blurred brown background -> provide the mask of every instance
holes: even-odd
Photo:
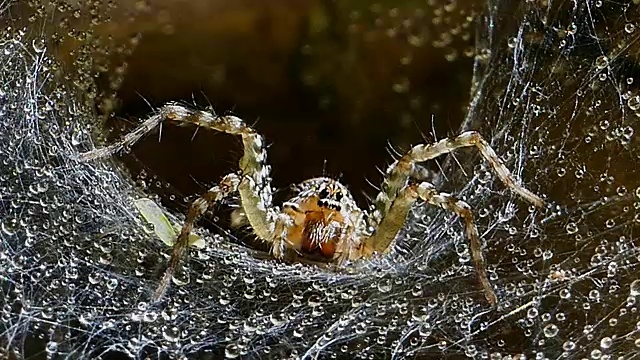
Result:
[[[364,206],[363,192],[375,197],[376,190],[366,183],[368,179],[377,186],[381,179],[376,167],[385,168],[392,159],[388,151],[390,145],[402,152],[417,142],[433,140],[432,128],[440,138],[457,132],[469,99],[472,73],[474,13],[473,3],[396,1],[391,2],[298,0],[188,1],[121,2],[109,7],[96,9],[91,19],[81,17],[71,23],[84,23],[89,33],[69,39],[66,34],[59,40],[58,53],[69,62],[84,65],[87,61],[98,71],[97,86],[87,85],[88,97],[97,99],[99,113],[104,115],[109,142],[129,130],[156,107],[172,100],[203,108],[210,105],[218,112],[232,111],[256,127],[269,141],[269,162],[273,167],[274,184],[280,188],[323,174],[341,178]],[[147,137],[124,159],[136,178],[142,169],[169,192],[160,191],[165,199],[200,193],[229,171],[235,171],[242,149],[238,139],[225,135],[164,124],[160,141],[157,132]]]

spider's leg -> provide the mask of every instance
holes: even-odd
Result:
[[[236,135],[255,132],[239,118],[234,116],[218,116],[209,112],[194,110],[175,104],[169,103],[158,110],[151,116],[132,131],[123,136],[120,140],[108,146],[80,154],[77,158],[81,161],[88,161],[107,157],[122,151],[126,151],[129,149],[145,135],[153,130],[163,122],[168,121],[176,123],[180,125],[192,125]]]
[[[224,199],[237,191],[240,180],[236,174],[229,174],[224,177],[219,185],[213,187],[193,202],[189,209],[184,223],[180,233],[173,247],[171,256],[164,274],[159,284],[152,297],[153,302],[160,300],[166,291],[177,268],[184,252],[188,248],[189,236],[199,217],[202,216],[211,205]]]
[[[273,255],[276,259],[281,259],[284,257],[287,246],[286,240],[288,231],[293,225],[293,221],[289,214],[281,213],[276,217],[274,229],[271,238],[267,240],[271,243],[271,251]]]
[[[454,212],[464,220],[466,233],[470,246],[470,250],[473,263],[478,279],[483,289],[485,297],[490,304],[495,306],[497,303],[497,297],[487,276],[486,267],[479,235],[470,206],[465,202],[457,199],[446,193],[438,193],[433,185],[427,182],[423,182],[418,186],[411,186],[415,190],[419,198],[429,203]]]
[[[262,136],[258,134],[241,119],[235,116],[218,116],[209,112],[194,110],[175,104],[168,104],[162,107],[134,130],[126,135],[119,141],[108,146],[78,155],[81,162],[106,157],[131,147],[142,137],[166,120],[182,125],[193,125],[230,134],[241,135],[244,147],[244,156],[240,161],[241,181],[238,187],[244,212],[256,235],[263,240],[270,239],[273,228],[276,211],[272,204],[272,191],[270,175],[270,167],[266,163],[266,148]]]
[[[409,178],[414,171],[416,162],[423,162],[454,151],[459,148],[475,146],[481,154],[489,163],[491,167],[501,181],[514,192],[526,200],[539,207],[543,206],[543,200],[521,185],[517,183],[513,176],[491,147],[477,131],[467,131],[452,139],[444,139],[432,144],[422,144],[415,146],[399,159],[390,165],[386,172],[385,178],[381,187],[381,191],[374,202],[374,209],[369,226],[376,228],[386,215],[398,194],[407,184]]]
[[[375,233],[364,241],[360,256],[369,256],[376,252],[383,252],[388,250],[389,246],[404,223],[408,212],[415,200],[419,198],[429,203],[454,212],[465,221],[466,236],[469,238],[471,256],[478,279],[483,288],[485,297],[491,305],[497,305],[497,298],[487,276],[485,263],[477,228],[469,205],[445,193],[438,193],[433,185],[427,182],[423,182],[419,185],[410,185],[403,188],[395,199],[388,212]]]
[[[409,211],[417,198],[417,193],[411,189],[415,186],[411,185],[405,187],[394,197],[393,201],[385,213],[385,216],[377,224],[377,226],[371,235],[362,241],[354,258],[369,257],[376,253],[384,253],[390,250],[392,242],[395,240],[396,236],[405,223]]]
[[[240,168],[243,176],[239,185],[238,190],[240,194],[242,207],[244,211],[245,215],[257,237],[263,240],[267,241],[272,238],[275,225],[275,222],[279,209],[273,206],[273,192],[271,184],[270,172],[271,166],[267,165],[267,158],[266,147],[262,136],[254,132],[250,133],[242,134],[242,139],[244,147],[244,155],[240,161]]]

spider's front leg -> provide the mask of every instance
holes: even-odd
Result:
[[[270,239],[273,230],[276,212],[272,204],[272,192],[270,174],[270,166],[266,164],[266,147],[262,136],[257,133],[241,119],[235,116],[219,116],[214,113],[190,109],[173,103],[169,103],[161,108],[121,139],[113,144],[78,155],[78,160],[87,161],[104,158],[129,149],[144,136],[166,121],[182,126],[192,125],[229,134],[241,136],[244,148],[244,155],[240,162],[241,178],[237,188],[241,198],[241,203],[247,219],[258,237],[264,240]]]
[[[280,213],[277,217],[275,223],[274,230],[271,237],[267,241],[271,242],[271,252],[273,256],[277,259],[282,259],[285,254],[287,246],[288,248],[287,239],[287,235],[290,229],[293,225],[293,221],[290,216],[284,213]]]
[[[81,161],[88,161],[107,157],[130,148],[145,135],[150,132],[165,121],[169,121],[181,126],[192,125],[229,134],[242,136],[244,148],[244,155],[240,162],[240,177],[234,177],[233,181],[229,180],[230,186],[214,188],[195,202],[191,207],[179,238],[175,245],[167,271],[154,295],[154,300],[161,298],[170,282],[171,277],[176,268],[188,241],[188,234],[194,226],[195,221],[206,209],[210,203],[220,196],[237,190],[240,195],[242,207],[255,234],[263,240],[269,241],[272,237],[278,210],[272,206],[272,192],[270,174],[270,166],[266,164],[266,148],[263,138],[241,119],[235,116],[219,116],[214,113],[190,109],[173,103],[169,103],[158,110],[135,129],[113,144],[81,154],[77,158]]]
[[[153,302],[160,300],[166,291],[177,268],[184,252],[187,249],[189,241],[189,235],[193,229],[197,220],[206,212],[209,207],[216,203],[221,201],[237,191],[240,180],[236,174],[229,174],[224,177],[219,185],[213,187],[193,202],[189,209],[184,223],[180,233],[173,247],[171,256],[164,274],[152,297]]]
[[[191,109],[172,103],[168,103],[160,108],[152,115],[130,132],[126,134],[118,141],[107,146],[89,151],[84,153],[78,154],[77,159],[82,162],[105,158],[120,152],[127,152],[142,138],[166,121],[182,126],[192,125],[235,135],[254,134],[253,129],[246,125],[243,120],[233,115],[225,116],[219,116],[213,113]]]
[[[544,203],[542,199],[523,186],[518,183],[509,170],[499,158],[494,150],[482,136],[477,131],[467,131],[453,138],[444,139],[432,144],[422,144],[416,145],[388,168],[379,193],[374,202],[374,210],[369,225],[374,227],[382,221],[398,194],[407,184],[414,171],[416,163],[427,161],[465,147],[474,147],[478,149],[483,158],[488,161],[491,167],[503,184],[522,198],[538,207],[542,207]]]
[[[431,204],[437,205],[449,210],[453,211],[465,220],[466,232],[470,242],[471,253],[478,277],[485,291],[485,296],[490,303],[497,304],[497,299],[487,277],[478,234],[472,213],[468,205],[444,193],[438,194],[432,185],[426,182],[419,185],[409,185],[409,178],[413,174],[416,163],[426,161],[464,147],[476,147],[482,156],[487,160],[498,177],[511,191],[538,207],[542,207],[544,203],[542,199],[521,185],[517,183],[513,176],[488,143],[478,132],[468,131],[454,138],[444,139],[432,144],[420,144],[411,149],[389,167],[379,193],[375,200],[373,212],[369,218],[367,224],[370,229],[374,229],[374,233],[362,242],[357,255],[361,257],[371,256],[374,252],[383,252],[388,251],[398,232],[403,226],[410,207],[417,197],[421,198]]]

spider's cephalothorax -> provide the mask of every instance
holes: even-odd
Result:
[[[346,187],[333,179],[322,177],[306,180],[294,188],[295,193],[293,198],[283,204],[283,213],[289,216],[291,223],[288,229],[286,237],[287,247],[291,247],[302,254],[313,255],[319,254],[328,260],[336,258],[342,254],[349,255],[344,245],[362,224],[362,212],[357,205]]]
[[[230,174],[191,204],[182,229],[174,246],[166,271],[153,297],[154,301],[159,300],[165,292],[189,242],[189,235],[198,219],[211,205],[235,193],[239,194],[242,211],[254,233],[258,238],[270,244],[272,254],[280,260],[289,248],[304,256],[315,256],[339,266],[350,260],[369,257],[377,253],[385,253],[391,248],[398,232],[403,226],[410,208],[417,199],[453,212],[464,220],[473,265],[487,300],[493,305],[497,304],[497,297],[487,275],[480,239],[471,208],[465,203],[446,193],[438,192],[434,185],[427,182],[415,183],[410,181],[416,163],[429,160],[463,147],[476,147],[502,182],[517,195],[539,207],[545,203],[539,197],[517,183],[495,152],[479,133],[471,131],[430,144],[418,144],[389,166],[380,190],[371,209],[363,210],[358,207],[346,187],[334,180],[326,178],[316,178],[305,181],[296,187],[294,197],[281,206],[273,205],[270,172],[264,139],[236,116],[219,116],[209,112],[192,110],[176,104],[167,104],[118,142],[80,155],[80,160],[86,161],[107,156],[128,148],[166,119],[181,125],[193,125],[241,136],[245,153],[240,162],[238,172]]]

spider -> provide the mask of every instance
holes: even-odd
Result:
[[[388,252],[405,221],[412,204],[419,199],[427,203],[452,211],[464,220],[474,268],[486,300],[493,306],[497,305],[497,297],[488,279],[479,235],[470,206],[447,193],[438,192],[430,182],[410,182],[416,163],[429,160],[463,147],[476,147],[503,183],[520,197],[538,207],[543,207],[543,200],[516,182],[512,175],[490,146],[477,131],[467,131],[453,138],[444,139],[431,144],[416,145],[388,167],[379,193],[368,210],[359,208],[347,188],[336,180],[324,177],[309,179],[294,187],[295,196],[279,206],[273,204],[271,180],[264,138],[242,120],[234,115],[219,116],[212,112],[194,110],[170,102],[159,109],[138,127],[113,144],[81,154],[78,158],[83,161],[107,157],[132,146],[142,137],[167,120],[183,125],[193,125],[241,136],[245,152],[239,163],[239,171],[224,176],[220,183],[210,189],[191,204],[163,276],[153,295],[153,301],[159,301],[166,291],[188,245],[190,234],[197,220],[212,205],[238,192],[241,207],[251,228],[256,236],[270,245],[272,256],[281,260],[289,249],[303,255],[318,256],[326,263],[343,266],[346,261],[370,257]]]

